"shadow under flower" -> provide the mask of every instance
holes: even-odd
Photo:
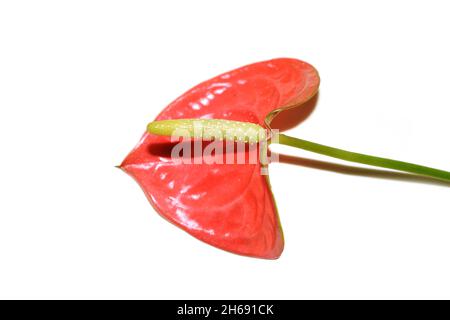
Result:
[[[373,169],[361,167],[346,165],[324,161],[286,155],[278,154],[278,158],[280,163],[295,165],[309,168],[332,172],[349,175],[392,180],[416,183],[435,185],[447,187],[450,187],[450,182],[443,181],[423,176],[405,173],[386,170]]]

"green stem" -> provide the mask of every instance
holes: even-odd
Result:
[[[328,156],[348,161],[374,166],[397,170],[416,174],[430,177],[450,182],[450,172],[419,165],[390,159],[367,155],[343,150],[292,137],[282,134],[277,135],[279,139],[278,143],[298,148]]]

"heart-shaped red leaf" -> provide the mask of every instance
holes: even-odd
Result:
[[[283,238],[280,224],[267,176],[261,174],[261,165],[249,163],[243,164],[184,164],[172,160],[170,156],[173,145],[168,137],[157,136],[145,133],[138,144],[121,164],[121,168],[137,181],[154,207],[163,217],[200,240],[222,249],[238,254],[262,258],[273,259],[279,257],[283,249]],[[226,73],[199,84],[178,98],[163,110],[155,120],[162,120],[182,118],[204,118],[225,119],[257,123],[263,125],[267,115],[273,111],[305,102],[316,93],[319,85],[319,78],[315,69],[307,63],[294,59],[281,58],[252,64]]]

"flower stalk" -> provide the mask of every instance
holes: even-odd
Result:
[[[273,134],[257,124],[247,122],[235,121],[220,119],[177,119],[173,120],[167,120],[157,121],[149,123],[147,130],[149,133],[166,136],[179,136],[204,139],[213,139],[251,143],[266,143],[268,137]],[[450,172],[407,162],[353,152],[328,146],[305,140],[288,136],[283,134],[277,134],[276,139],[270,141],[316,153],[343,160],[373,166],[396,170],[429,177],[445,181],[450,182]]]

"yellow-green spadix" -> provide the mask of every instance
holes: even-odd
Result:
[[[155,121],[148,124],[147,129],[148,132],[156,135],[179,137],[188,137],[208,140],[212,139],[219,140],[234,141],[254,143],[264,141],[266,140],[266,130],[259,125],[253,123],[220,119],[175,119],[171,120],[167,120]]]

